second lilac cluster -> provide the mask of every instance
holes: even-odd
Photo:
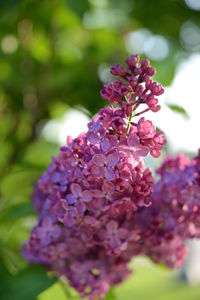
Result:
[[[171,268],[178,267],[182,265],[188,251],[185,241],[192,238],[200,238],[200,151],[198,156],[191,160],[186,156],[179,154],[176,158],[166,157],[163,163],[157,171],[160,176],[159,180],[154,186],[154,191],[151,197],[152,205],[147,208],[143,208],[135,213],[132,219],[132,226],[135,239],[130,245],[126,255],[130,256],[144,255],[150,257],[155,263],[164,264]]]

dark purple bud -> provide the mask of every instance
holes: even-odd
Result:
[[[128,86],[124,84],[123,85],[121,88],[121,92],[120,90],[121,95],[125,96],[132,92],[131,88]]]
[[[142,70],[146,70],[147,67],[149,67],[150,63],[148,59],[142,59],[141,64],[141,66]]]
[[[133,68],[138,66],[139,58],[140,57],[136,54],[137,55],[132,55],[126,59],[126,63],[129,69],[132,70]]]
[[[142,74],[142,72],[141,68],[137,67],[135,67],[133,71],[134,75],[138,75]]]
[[[146,103],[149,107],[151,110],[151,108],[156,106],[158,102],[158,100],[151,94],[147,96]]]
[[[113,84],[113,88],[116,90],[120,89],[123,83],[120,79],[118,79],[114,81]]]
[[[152,76],[155,74],[155,68],[151,67],[149,67],[145,70],[147,75]]]
[[[158,112],[160,110],[161,106],[159,105],[155,105],[157,106],[154,106],[150,108],[152,112]]]
[[[111,74],[115,76],[124,76],[126,75],[126,71],[124,67],[117,64],[113,66],[110,68],[110,70]]]
[[[160,85],[155,82],[154,82],[150,84],[150,89],[151,91],[154,95],[158,96],[164,93],[164,88]]]
[[[140,82],[145,82],[146,83],[150,81],[150,76],[146,74],[142,74],[140,77]]]
[[[133,76],[132,75],[129,79],[128,83],[129,81],[129,83],[132,87],[136,87],[138,83],[137,78],[136,78]]]
[[[100,92],[101,97],[104,99],[108,99],[109,96],[108,95],[105,89],[102,89]]]

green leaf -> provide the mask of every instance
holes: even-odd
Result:
[[[6,201],[6,206],[10,203],[15,204],[24,202],[31,198],[31,194],[32,192],[33,186],[40,174],[40,172],[33,170],[25,170],[21,169],[17,170],[14,169],[10,171],[10,173],[5,177],[4,177],[0,184],[0,190],[3,197]]]
[[[25,217],[30,215],[34,215],[35,213],[31,200],[27,200],[29,201],[27,203],[23,203],[15,204],[5,207],[1,213],[0,217],[0,221],[2,222],[6,222],[7,221],[12,222],[20,219],[21,218],[25,218]]]
[[[107,294],[106,295],[104,299],[107,300],[117,300],[117,298],[115,294],[113,289],[111,288]]]
[[[24,270],[15,276],[10,275],[3,266],[0,266],[0,274],[2,273],[0,285],[0,289],[1,299],[6,300],[35,300],[38,295],[39,294],[50,286],[55,282],[55,278],[49,278],[46,272],[43,267],[37,266],[29,266]]]
[[[10,14],[12,14],[14,10],[16,10],[20,5],[21,4],[20,1],[10,0],[5,0],[1,1],[1,3],[0,18],[1,16],[0,21],[1,22],[5,21],[6,17],[10,16]]]
[[[34,169],[38,167],[43,167],[43,171],[45,169],[47,165],[51,162],[51,157],[58,154],[58,149],[59,149],[58,145],[46,142],[46,141],[42,139],[38,139],[38,140],[34,142],[29,144],[23,158],[23,164],[24,162],[27,163],[32,164],[32,168],[30,169]]]
[[[64,283],[62,279],[61,279],[58,281],[49,288],[43,292],[38,296],[37,300],[52,300],[56,299],[63,300],[78,300],[80,299],[80,295],[71,287],[70,286],[66,280]],[[85,297],[84,299],[86,300]]]
[[[168,107],[173,111],[182,115],[186,118],[189,118],[189,116],[185,109],[182,107],[175,104],[169,104]]]
[[[171,84],[171,83],[174,77],[175,73],[175,65],[173,61],[172,57],[172,55],[170,59],[168,58],[163,61],[159,62],[156,62],[156,61],[151,64],[155,67],[157,71],[154,77],[155,80],[157,80],[163,84],[161,85],[168,86]]]
[[[71,0],[66,0],[66,3],[72,11],[80,17],[82,17],[85,12],[89,10],[90,6],[88,1],[86,0],[79,0],[75,1]]]

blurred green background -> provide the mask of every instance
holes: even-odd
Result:
[[[37,220],[31,202],[31,196],[33,184],[50,161],[51,156],[58,153],[58,138],[47,138],[44,128],[51,120],[58,121],[73,107],[76,111],[90,118],[105,102],[100,99],[99,92],[103,83],[112,80],[107,68],[114,63],[122,63],[127,55],[137,52],[142,56],[149,57],[158,71],[155,78],[165,86],[169,86],[172,82],[180,63],[188,60],[190,56],[200,52],[200,0],[168,0],[164,1],[154,0],[52,0],[0,0],[0,7],[0,300],[35,300],[62,300],[75,297],[64,283],[57,283],[55,278],[47,275],[42,267],[27,265],[20,253],[21,245],[28,237],[30,230]],[[149,261],[141,260],[135,262],[135,273],[128,281],[109,293],[107,299],[163,300],[167,299],[176,300],[200,299],[200,286],[190,287],[185,278],[183,271],[170,272],[151,265]],[[175,102],[167,107],[186,117],[187,112]],[[59,135],[58,128],[54,127],[54,136]]]

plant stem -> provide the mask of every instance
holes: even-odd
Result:
[[[133,110],[130,114],[128,121],[127,129],[127,133],[129,133],[130,128],[130,124],[133,116]]]
[[[149,111],[151,109],[148,108],[144,110],[134,115],[134,116],[138,116],[144,113]]]

